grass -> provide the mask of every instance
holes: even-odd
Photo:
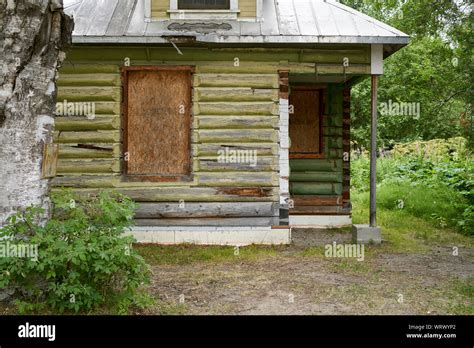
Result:
[[[150,265],[184,265],[199,262],[215,263],[226,262],[237,262],[245,260],[254,260],[266,257],[272,257],[277,255],[279,251],[286,247],[272,246],[256,246],[254,245],[242,247],[211,246],[185,245],[166,246],[148,245],[136,245],[135,247]]]
[[[474,315],[474,277],[471,277],[465,280],[459,280],[455,281],[453,285],[454,291],[461,295],[465,297],[466,301],[462,303],[457,302],[454,306],[454,309],[456,313],[467,315]]]
[[[379,195],[385,204],[380,204],[377,211],[377,223],[382,229],[382,236],[387,242],[391,250],[397,252],[425,253],[434,245],[448,245],[470,247],[474,247],[474,239],[460,234],[453,229],[446,226],[437,226],[434,220],[429,218],[427,214],[420,214],[419,209],[433,210],[428,196],[424,202],[422,195],[418,200],[421,207],[412,210],[406,206],[402,209],[388,206],[388,202],[394,201],[394,205],[400,195],[393,195],[392,189],[386,191],[384,186],[379,189]],[[367,223],[369,212],[369,193],[366,192],[362,193],[356,193],[352,195],[353,207],[353,222],[356,224],[363,223]],[[380,251],[387,251],[382,248]]]

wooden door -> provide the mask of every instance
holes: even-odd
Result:
[[[130,68],[126,71],[125,102],[126,113],[124,134],[125,172],[127,176],[155,181],[160,179],[179,180],[179,178],[190,174],[190,138],[191,116],[191,69],[168,68],[142,68]]]
[[[318,89],[309,87],[292,88],[289,100],[290,108],[289,129],[289,134],[291,141],[290,158],[317,158],[322,157],[322,114],[323,108],[322,93],[322,89]]]

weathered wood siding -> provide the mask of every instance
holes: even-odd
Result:
[[[239,0],[239,8],[240,12],[239,16],[242,18],[253,18],[257,16],[257,0]]]
[[[153,19],[167,19],[169,16],[167,11],[170,9],[170,0],[152,0],[151,3],[151,7],[152,7],[151,11],[151,15]]]
[[[95,102],[95,119],[76,115],[56,117],[55,141],[59,146],[58,176],[52,181],[55,187],[71,187],[84,198],[106,188],[114,188],[141,203],[158,204],[137,216],[150,222],[166,218],[166,224],[181,224],[179,217],[203,219],[203,224],[214,225],[219,217],[219,224],[269,224],[278,224],[278,210],[274,205],[279,202],[279,70],[284,69],[298,73],[314,73],[317,64],[319,74],[342,74],[342,57],[348,56],[355,65],[345,71],[347,75],[370,71],[369,49],[351,45],[334,51],[333,47],[323,46],[319,49],[215,49],[181,48],[183,55],[179,55],[174,48],[114,47],[99,48],[85,47],[71,49],[68,54],[68,63],[60,70],[58,102]],[[193,117],[191,134],[192,180],[184,182],[128,182],[122,180],[121,85],[120,68],[128,60],[132,66],[159,65],[192,65],[197,69],[193,77]],[[324,195],[330,197],[342,195],[342,93],[338,86],[333,92],[328,114],[324,121],[327,158],[315,161],[295,160],[290,164],[295,180],[291,190],[298,195]],[[218,151],[226,148],[237,150],[256,150],[258,158],[256,166],[245,163],[218,163]],[[219,204],[234,202],[235,214],[231,216]],[[198,204],[187,209],[179,206],[178,202]],[[198,211],[205,211],[207,206],[212,214],[204,216]],[[159,204],[168,204],[165,216]]]

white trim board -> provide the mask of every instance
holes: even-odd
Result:
[[[291,244],[291,228],[253,227],[197,227],[193,226],[159,227],[134,227],[125,235],[132,235],[136,239],[138,243],[147,243],[169,245],[184,244],[211,245],[221,245],[242,246],[254,244],[267,245]]]
[[[312,215],[290,215],[289,219],[289,223],[291,228],[336,228],[348,226],[352,225],[352,220],[351,216],[347,215],[320,215],[316,216]]]

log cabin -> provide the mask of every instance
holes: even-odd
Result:
[[[335,227],[351,224],[350,175],[350,109],[351,87],[365,78],[371,77],[376,106],[377,77],[383,74],[383,60],[407,44],[410,38],[404,33],[336,1],[305,0],[65,0],[66,12],[74,18],[73,44],[59,73],[55,133],[59,154],[52,188],[70,187],[82,198],[102,190],[113,189],[127,195],[138,203],[132,234],[141,242],[170,244],[179,243],[224,244],[281,244],[291,242],[291,227]],[[376,122],[376,107],[371,119]]]

